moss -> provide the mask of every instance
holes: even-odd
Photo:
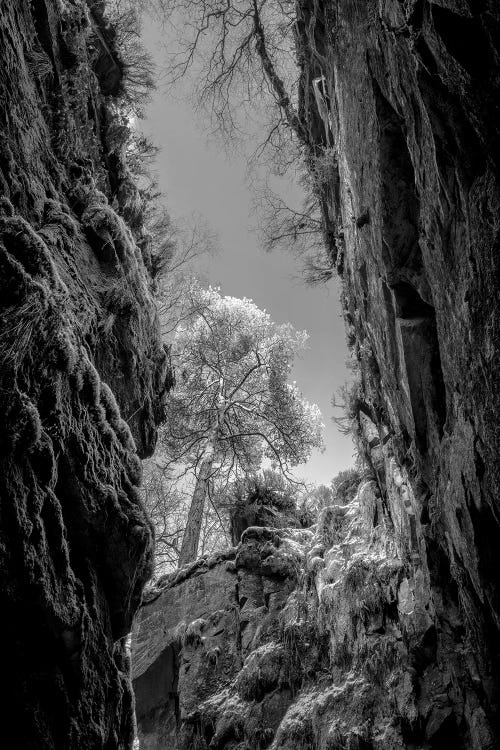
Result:
[[[338,643],[336,643],[332,650],[331,656],[333,665],[344,671],[349,671],[352,665],[354,656],[353,653],[353,645],[346,637],[344,640]]]
[[[357,595],[371,573],[369,564],[362,558],[360,558],[353,561],[348,568],[344,580],[344,587],[347,594]]]
[[[25,269],[30,276],[41,276],[54,286],[61,283],[47,247],[44,241],[24,219],[18,216],[13,217],[0,217],[0,232],[4,246],[7,250]]]
[[[120,411],[115,398],[111,390],[107,384],[102,382],[100,388],[100,400],[105,411],[107,420],[125,449],[135,452],[135,445],[128,424],[121,418]]]
[[[138,486],[140,485],[142,477],[142,464],[135,452],[130,452],[126,459],[127,471],[129,479],[133,485]]]
[[[116,194],[116,198],[121,213],[125,220],[132,230],[137,230],[141,228],[144,222],[144,215],[145,209],[134,179],[127,169],[120,181]]]
[[[343,592],[353,618],[358,618],[365,626],[373,615],[384,612],[386,597],[384,591],[384,583],[381,579],[379,567],[370,559],[359,558],[349,565],[343,581]]]
[[[86,208],[80,219],[90,244],[100,261],[108,263],[118,262],[126,263],[135,257],[135,249],[132,237],[123,220],[109,205],[94,203]]]
[[[285,653],[284,647],[276,643],[269,643],[253,651],[247,659],[236,680],[236,688],[241,698],[246,701],[261,700],[263,696],[284,681],[283,668]]]
[[[137,304],[137,300],[130,288],[126,287],[122,284],[106,288],[102,296],[104,307],[110,311],[114,321],[117,315],[121,319],[130,317],[136,312]],[[108,327],[113,327],[112,324]]]
[[[8,198],[4,196],[0,196],[0,217],[12,217],[14,214],[14,208],[12,204]]]
[[[5,421],[3,427],[5,446],[7,450],[11,450],[26,451],[40,440],[42,432],[42,427],[39,412],[35,405],[27,394],[18,391],[9,396],[9,405],[4,404],[5,412]]]
[[[136,449],[135,443],[129,426],[127,422],[120,418],[119,422],[113,426],[116,434],[123,447],[128,451],[135,453]]]
[[[383,685],[388,676],[393,672],[397,665],[401,663],[401,647],[396,640],[393,635],[388,636],[379,636],[375,640],[365,642],[364,646],[356,655],[359,664],[370,682],[377,685]]]
[[[101,386],[100,396],[100,400],[106,414],[106,417],[111,424],[120,418],[119,412],[119,408],[113,393],[107,384],[103,382]]]
[[[78,228],[76,220],[71,215],[68,207],[61,202],[53,199],[46,199],[44,205],[44,225],[54,225],[59,231],[61,227],[66,233],[68,237],[73,237],[77,234]],[[46,236],[43,232],[47,230],[43,227],[40,233],[42,236]]]
[[[90,405],[95,406],[99,404],[101,393],[101,381],[98,373],[95,367],[87,358],[83,358],[80,365],[83,383],[82,396]]]
[[[21,303],[3,309],[0,325],[0,354],[4,369],[0,376],[0,380],[11,368],[15,373],[23,368],[25,358],[29,356],[43,320],[48,311],[47,297],[42,293],[38,294],[39,289],[33,289],[31,295],[26,297]]]
[[[69,328],[66,326],[56,332],[52,337],[54,358],[54,365],[60,370],[69,374],[74,373],[77,368],[78,362],[78,352],[71,335]]]
[[[262,715],[259,712],[256,716],[250,711],[248,716],[246,717],[244,725],[244,734],[246,742],[246,746],[255,750],[263,750],[268,747],[274,738],[275,733],[273,728],[264,724]]]
[[[221,720],[218,724],[216,732],[210,744],[210,750],[225,750],[226,747],[230,747],[244,739],[244,715],[240,713],[225,712]],[[242,743],[244,749],[246,744]]]
[[[276,734],[275,743],[281,750],[315,750],[316,745],[314,733],[311,709],[312,707],[306,694],[293,705],[282,721]]]
[[[130,231],[109,204],[118,186],[116,173],[126,174],[121,163],[116,171],[101,139],[111,103],[103,99],[89,64],[88,23],[99,3],[61,2],[47,3],[3,4],[0,28],[0,98],[10,106],[3,116],[0,150],[0,262],[0,381],[1,609],[10,615],[2,620],[2,641],[10,644],[3,661],[4,677],[12,688],[3,705],[16,727],[18,746],[35,748],[45,744],[68,748],[132,745],[132,697],[127,665],[119,639],[130,630],[132,617],[140,602],[142,585],[150,573],[151,533],[134,484],[140,480],[140,466],[128,428],[117,412],[113,430],[101,401],[103,378],[117,394],[124,413],[133,412],[139,403],[150,405],[141,414],[143,452],[152,450],[155,429],[153,412],[163,373],[164,354],[156,325],[146,272],[136,261],[136,251]],[[133,288],[132,321],[120,320],[120,346],[109,346],[109,338],[99,326],[103,310],[102,289],[112,285]],[[117,262],[116,268],[98,266],[78,218],[91,206],[104,208]],[[59,75],[52,77],[35,68],[34,62],[49,51]],[[129,361],[135,362],[124,388],[123,370]]]
[[[70,384],[73,391],[77,394],[83,390],[84,386],[83,369],[77,365],[77,367],[69,374],[71,375],[70,380]]]

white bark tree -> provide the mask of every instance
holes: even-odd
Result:
[[[168,400],[166,424],[161,437],[172,464],[193,466],[195,476],[195,484],[179,559],[180,566],[196,557],[205,501],[210,483],[215,479],[233,478],[256,471],[266,459],[286,476],[294,465],[307,461],[314,447],[322,447],[322,426],[319,408],[303,399],[295,384],[287,382],[295,354],[306,345],[307,333],[295,331],[290,324],[277,325],[250,300],[223,296],[215,289],[203,290],[195,286],[191,291],[194,317],[182,324],[175,337],[172,347],[177,383]]]

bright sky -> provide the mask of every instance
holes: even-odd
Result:
[[[167,206],[173,218],[198,213],[205,217],[212,229],[218,234],[220,251],[205,268],[209,283],[220,286],[223,294],[251,299],[278,323],[290,321],[297,329],[307,330],[310,336],[308,348],[295,364],[293,378],[307,399],[318,404],[325,424],[325,453],[315,452],[307,464],[298,468],[296,474],[308,481],[328,484],[339,471],[353,465],[353,446],[350,438],[340,434],[332,420],[331,399],[339,387],[351,378],[345,366],[348,356],[340,309],[338,284],[336,280],[324,286],[309,288],[297,280],[299,269],[297,261],[291,255],[275,251],[270,255],[259,248],[257,235],[249,230],[255,219],[251,214],[251,194],[245,182],[246,166],[244,157],[227,158],[216,146],[209,144],[189,104],[173,100],[160,84],[146,112],[146,119],[138,123],[138,128],[148,135],[161,150],[157,160],[157,170],[160,187],[165,194]],[[158,26],[146,18],[144,26],[144,43],[161,67],[161,52],[158,46],[159,36]]]

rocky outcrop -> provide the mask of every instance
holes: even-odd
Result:
[[[4,645],[2,714],[4,727],[19,749],[128,748],[133,737],[132,698],[124,641],[150,571],[151,533],[137,490],[141,472],[139,457],[152,453],[168,372],[166,355],[161,343],[145,263],[140,250],[143,236],[139,197],[124,158],[126,131],[114,98],[121,65],[113,49],[113,33],[102,14],[102,3],[71,0],[0,3],[0,266],[1,425],[0,430],[0,556],[1,638]]]
[[[292,693],[283,659],[285,651],[279,639],[280,613],[295,585],[305,542],[313,536],[309,530],[284,530],[252,527],[244,532],[242,545],[212,558],[202,559],[157,583],[142,607],[133,632],[133,668],[140,747],[152,750],[160,747],[185,748],[213,746],[230,747],[234,740],[245,737],[255,743],[260,735],[270,737],[268,725],[276,724],[290,703]],[[263,714],[260,721],[256,713],[246,716],[248,707],[253,708],[256,699],[263,702],[256,709]],[[268,661],[262,675],[256,675],[260,658]],[[250,722],[247,733],[242,729],[246,719]],[[276,714],[274,720],[267,712]]]
[[[302,75],[301,110],[311,136],[313,162],[327,159],[331,170],[318,187],[324,209],[325,235],[343,282],[343,305],[349,340],[360,364],[360,380],[352,405],[361,446],[384,442],[385,461],[399,468],[381,470],[366,449],[383,498],[388,498],[394,482],[407,489],[390,511],[396,527],[402,517],[405,543],[428,585],[429,606],[426,611],[435,628],[436,658],[440,670],[449,670],[465,710],[458,731],[466,748],[492,747],[499,732],[498,653],[500,617],[496,551],[499,547],[499,387],[499,161],[500,15],[497,4],[449,0],[313,3],[303,0],[298,7]],[[321,118],[312,93],[312,81],[324,75],[329,118]],[[408,735],[408,743],[421,741],[418,727]]]
[[[393,478],[385,498],[381,497],[376,478],[363,481],[352,503],[325,508],[318,524],[308,530],[247,528],[237,549],[214,558],[203,560],[161,581],[142,606],[134,634],[133,663],[140,747],[148,750],[202,748],[233,750],[339,750],[346,747],[379,750],[401,750],[405,748],[494,747],[478,697],[467,681],[469,650],[455,639],[460,619],[455,607],[448,612],[449,625],[445,633],[436,631],[435,602],[439,592],[432,592],[418,553],[410,548],[411,518],[403,509],[409,498],[408,480],[389,455],[378,449],[379,468]],[[474,726],[473,734],[466,734],[468,722]]]

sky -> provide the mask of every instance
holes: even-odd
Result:
[[[332,420],[333,411],[331,399],[341,385],[350,380],[350,374],[346,367],[348,355],[339,299],[339,287],[336,279],[325,285],[309,288],[298,278],[300,271],[299,263],[290,253],[275,251],[267,253],[260,248],[252,209],[252,197],[246,176],[246,161],[243,155],[227,156],[203,131],[203,124],[188,102],[172,97],[160,80],[151,102],[145,109],[145,118],[136,125],[160,148],[155,167],[159,185],[165,196],[165,202],[174,220],[195,213],[201,215],[218,235],[219,251],[204,264],[204,274],[210,284],[221,287],[222,294],[248,298],[267,311],[276,323],[291,322],[296,329],[309,331],[308,349],[295,361],[292,376],[306,399],[319,405],[325,426],[325,452],[314,451],[308,463],[296,469],[296,476],[309,482],[328,485],[337,473],[353,464],[353,445],[350,437],[340,434]],[[157,24],[146,17],[143,27],[143,42],[161,70],[162,65],[161,36]]]

